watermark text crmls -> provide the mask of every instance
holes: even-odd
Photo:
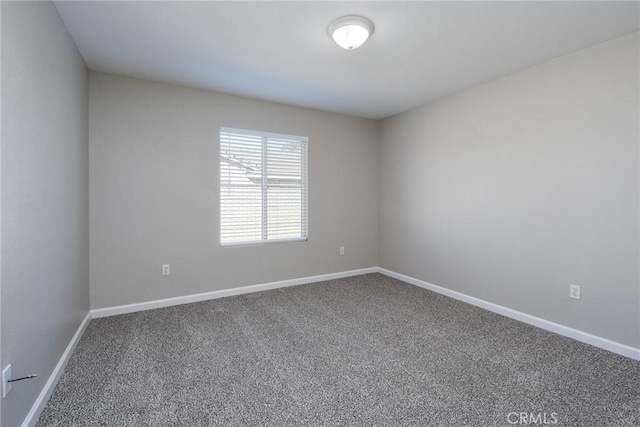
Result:
[[[514,425],[554,425],[558,423],[557,412],[551,412],[550,413],[544,412],[509,412],[507,415],[507,423]]]

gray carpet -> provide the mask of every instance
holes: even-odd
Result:
[[[640,426],[640,363],[536,328],[378,274],[367,275],[101,319],[91,321],[38,422],[38,426],[332,426],[339,425],[372,426],[499,426],[522,425],[518,413],[525,412],[531,425],[592,426]]]

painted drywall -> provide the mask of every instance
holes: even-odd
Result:
[[[556,59],[382,121],[380,127],[380,169],[379,254],[381,267],[631,346],[640,348],[639,207],[639,37],[636,33]],[[570,283],[581,285],[581,301],[569,299]]]
[[[95,72],[90,73],[90,159],[91,303],[93,308],[101,308],[375,266],[377,262],[378,122],[160,83]],[[219,131],[222,126],[305,136],[309,137],[309,241],[237,247],[219,247]],[[171,264],[171,276],[161,276],[161,264]],[[339,246],[346,247],[346,256],[339,256]]]
[[[38,373],[38,378],[14,384],[11,392],[2,402],[2,426],[19,426],[31,408],[75,332],[89,310],[89,252],[88,97],[88,71],[52,2],[2,2],[2,116],[2,346],[2,366],[11,363],[14,377]]]

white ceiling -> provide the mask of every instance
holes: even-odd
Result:
[[[90,69],[201,88],[374,119],[390,116],[441,97],[561,55],[639,30],[640,2],[237,2],[128,2],[56,1],[57,9]],[[349,51],[338,48],[325,32],[331,21],[346,14],[361,14],[374,22],[375,30],[369,41],[360,49]]]

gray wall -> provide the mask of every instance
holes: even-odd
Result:
[[[379,246],[380,266],[419,279],[635,347],[640,346],[639,243],[639,38],[637,33],[551,61],[502,78],[381,122]],[[569,283],[582,285],[582,301],[568,299]]]
[[[10,362],[14,377],[35,373],[39,374],[39,378],[15,384],[9,396],[2,400],[2,426],[15,426],[22,422],[89,309],[88,148],[88,72],[54,7],[51,2],[2,2],[2,195],[2,368]]]
[[[93,308],[100,308],[373,266],[377,265],[378,123],[373,121],[102,73],[90,73],[90,157],[91,303]],[[309,136],[309,241],[223,248],[219,247],[219,130],[221,126]],[[171,276],[160,276],[162,263],[171,263]],[[346,256],[339,256],[339,246],[346,246]]]

